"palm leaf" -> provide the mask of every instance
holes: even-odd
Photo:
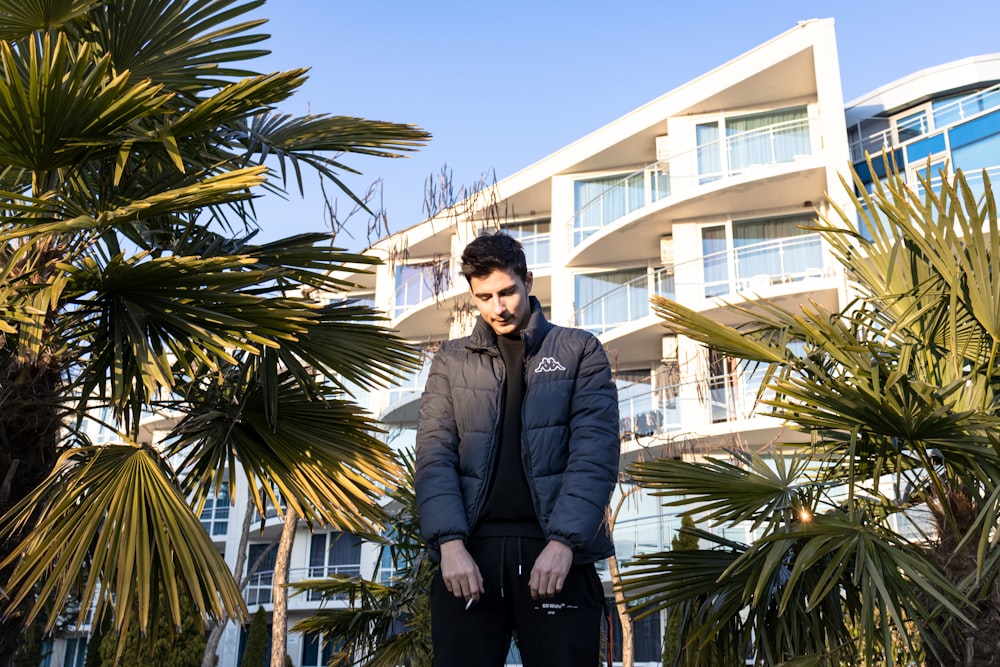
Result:
[[[14,566],[5,588],[16,606],[39,592],[28,617],[35,618],[50,602],[62,603],[74,592],[84,600],[94,600],[96,618],[100,618],[106,605],[116,609],[116,631],[125,635],[131,618],[122,611],[134,603],[140,629],[145,632],[150,622],[150,606],[160,584],[165,592],[174,624],[180,625],[179,595],[182,588],[189,594],[202,617],[218,619],[245,617],[243,600],[222,557],[179,492],[173,475],[153,450],[126,445],[78,448],[67,452],[47,480],[0,519],[0,538],[18,540],[18,545],[0,567]],[[29,518],[38,518],[30,533],[24,533]],[[81,607],[78,622],[83,623],[90,606]],[[47,627],[52,627],[58,617],[52,616]],[[82,580],[82,589],[76,590],[77,582]]]

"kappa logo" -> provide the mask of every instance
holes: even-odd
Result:
[[[566,370],[564,366],[553,357],[543,357],[539,364],[534,371],[536,373],[553,372]]]

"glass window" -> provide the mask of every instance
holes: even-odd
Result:
[[[502,230],[519,241],[523,245],[528,267],[543,266],[550,264],[550,249],[551,225],[549,220],[540,220],[520,223],[507,223],[500,226]]]
[[[896,124],[898,141],[901,143],[922,135],[928,133],[929,129],[927,114],[926,110],[922,110],[918,112],[897,120]]]
[[[209,534],[215,536],[227,534],[230,505],[228,482],[222,482],[218,495],[206,499],[200,518],[202,525]]]
[[[722,175],[720,135],[718,122],[697,124],[696,129],[698,172],[700,185],[720,179]]]
[[[729,262],[726,229],[725,225],[702,228],[702,240],[703,272],[705,284],[705,298],[726,294],[731,291],[729,283]]]
[[[329,664],[334,652],[334,642],[325,641],[323,635],[316,633],[303,633],[301,667],[324,667]]]
[[[645,201],[644,178],[643,172],[627,174],[619,174],[598,178],[577,180],[574,184],[574,245],[577,245],[599,229],[642,207]]]
[[[576,317],[577,325],[599,335],[614,327],[646,316],[649,312],[649,282],[646,268],[611,271],[591,274],[579,274],[575,276],[575,302],[578,306]]]
[[[731,172],[738,172],[752,166],[789,162],[799,155],[811,154],[808,125],[805,107],[796,108],[735,117],[726,119],[726,128],[729,168]]]
[[[395,267],[396,281],[395,297],[394,301],[395,309],[394,316],[398,316],[405,308],[417,305],[424,301],[444,292],[451,287],[451,279],[448,260],[443,260],[409,265],[400,265]]]
[[[309,562],[309,578],[323,578],[336,574],[355,576],[360,575],[361,548],[362,541],[354,535],[335,531],[327,533],[317,533],[312,536],[310,547]],[[311,590],[308,594],[308,600],[317,600],[323,597],[318,593]]]
[[[270,549],[270,543],[257,543],[248,545],[247,568],[252,568],[257,565],[254,575],[250,579],[245,590],[245,598],[249,606],[253,607],[263,604],[268,604],[272,603],[273,582],[276,554],[276,549]]]

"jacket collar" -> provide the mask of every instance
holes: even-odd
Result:
[[[521,336],[525,343],[525,353],[528,357],[537,351],[548,332],[553,326],[545,317],[539,302],[535,296],[528,296],[531,309],[527,326],[521,330]],[[490,325],[479,315],[471,334],[468,347],[472,349],[487,350],[497,354],[497,335]]]

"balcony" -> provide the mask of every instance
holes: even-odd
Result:
[[[388,389],[387,407],[383,410],[380,416],[380,421],[386,424],[398,425],[403,424],[411,424],[416,422],[420,398],[427,380],[431,363],[433,358],[433,353],[424,353],[423,362],[420,368],[399,381]]]
[[[248,608],[253,609],[260,605],[268,605],[273,604],[273,596],[274,574],[273,570],[255,572],[248,582],[243,594]],[[290,568],[288,574],[288,583],[298,583],[309,580],[325,578],[335,574],[358,576],[360,572],[360,563],[335,566],[320,566],[301,568]],[[295,608],[312,608],[318,604],[319,596],[306,594],[297,596],[289,596],[289,606]],[[293,600],[301,601],[294,605]]]
[[[653,313],[648,302],[652,295],[661,296],[671,299],[675,299],[673,267],[658,269],[635,278],[585,304],[574,312],[573,325],[587,330],[599,336],[617,327],[647,317]],[[580,277],[599,278],[601,274]]]
[[[623,219],[640,217],[645,209],[661,208],[671,200],[696,195],[699,187],[711,184],[713,191],[730,182],[757,173],[762,169],[795,162],[813,154],[810,136],[812,129],[806,117],[731,134],[723,138],[701,142],[697,148],[679,153],[611,181],[590,181],[594,188],[604,186],[598,193],[580,204],[568,224],[571,228],[574,247],[579,246],[591,236]],[[684,160],[698,162],[697,174],[671,176],[671,164],[680,164]],[[577,197],[586,191],[587,182],[579,181]]]
[[[822,240],[818,233],[811,233],[751,244],[704,256],[698,260],[702,263],[704,281],[698,288],[704,298],[721,297],[735,295],[749,295],[759,296],[775,286],[806,282],[831,275],[832,269],[823,251]]]
[[[411,309],[435,298],[447,291],[452,285],[451,263],[447,258],[424,263],[398,266],[396,270],[396,288],[393,294],[391,318],[395,319]]]
[[[897,121],[895,135],[899,142],[893,140],[893,128],[889,127],[855,140],[850,145],[850,156],[853,163],[864,162],[866,154],[878,155],[887,150],[916,143],[928,135],[964,122],[972,118],[1000,108],[1000,83],[988,88],[936,104],[932,103],[929,113],[927,109],[919,111]]]

